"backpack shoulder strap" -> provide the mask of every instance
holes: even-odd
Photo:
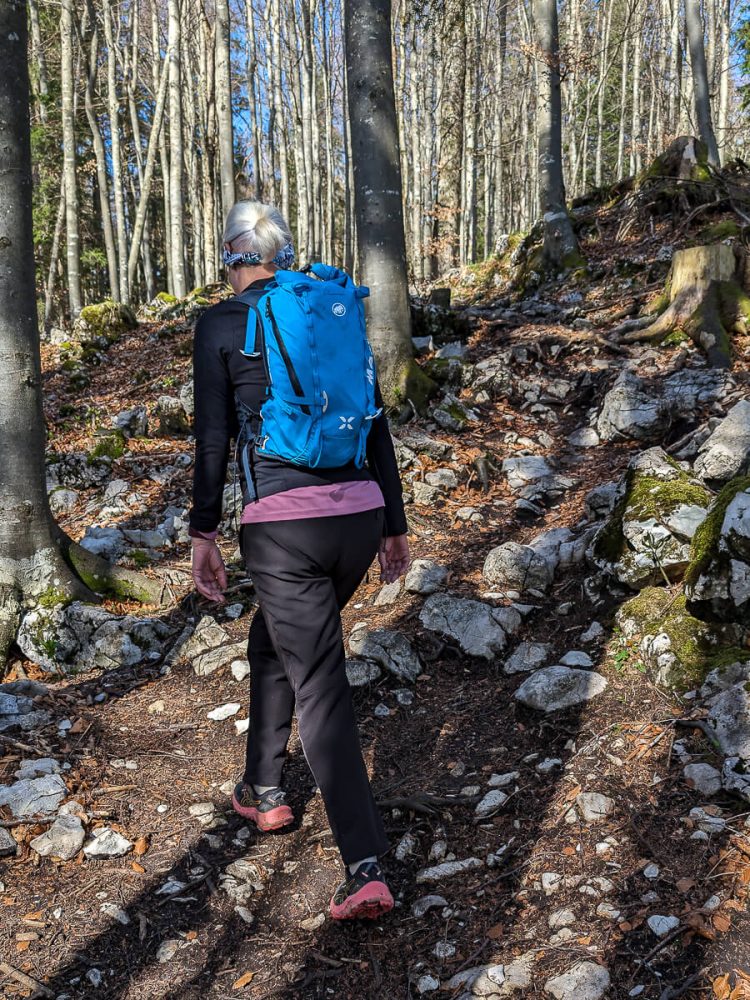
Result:
[[[263,289],[259,296],[257,288],[243,292],[236,296],[237,300],[248,305],[244,347],[240,350],[245,357],[258,357],[262,351],[262,326],[259,322],[258,302],[262,296],[266,294],[266,289]],[[260,332],[260,344],[258,334]]]

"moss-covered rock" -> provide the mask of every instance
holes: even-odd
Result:
[[[126,439],[124,434],[119,428],[100,436],[88,455],[88,460],[89,464],[93,464],[103,459],[114,460],[121,458],[126,449]]]
[[[595,536],[591,549],[592,559],[599,567],[631,587],[640,588],[652,583],[679,580],[689,563],[691,539],[704,518],[711,501],[711,493],[659,447],[642,452],[631,463],[619,487],[619,497],[608,519]]]
[[[624,638],[635,649],[637,657],[656,684],[682,691],[698,688],[711,671],[745,660],[750,660],[750,650],[741,646],[741,631],[736,628],[711,625],[692,616],[687,609],[684,593],[674,597],[664,588],[647,587],[618,610],[616,620]]]
[[[685,583],[688,606],[693,614],[708,621],[731,622],[750,622],[750,477],[742,476],[731,480],[720,492],[703,523],[696,532],[691,545],[690,559],[685,576]]]
[[[736,219],[725,219],[705,227],[700,233],[700,239],[708,243],[714,242],[735,237],[739,235],[741,228]]]
[[[135,328],[138,323],[135,315],[129,306],[108,299],[101,303],[85,306],[76,320],[73,328],[74,336],[82,342],[87,342],[102,338],[109,342],[113,342],[125,333]]]
[[[455,341],[466,341],[470,335],[471,329],[468,319],[464,313],[460,311],[429,304],[422,305],[411,303],[412,333],[413,337],[432,337],[435,344],[443,344]]]

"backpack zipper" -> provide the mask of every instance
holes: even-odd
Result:
[[[303,398],[305,394],[283,339],[273,312],[270,299],[266,299],[266,314],[270,321],[292,388],[296,396]],[[310,415],[310,407],[304,404],[300,407],[305,414]]]

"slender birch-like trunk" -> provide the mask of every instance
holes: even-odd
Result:
[[[228,0],[214,0],[216,9],[215,44],[215,80],[221,196],[222,219],[225,219],[236,199],[234,159],[234,131],[233,127],[230,34],[230,21]]]
[[[102,8],[105,37],[107,48],[107,101],[110,130],[110,151],[112,166],[115,218],[115,227],[117,242],[118,276],[119,283],[116,300],[129,301],[129,288],[127,270],[127,240],[123,178],[123,168],[120,137],[119,95],[117,89],[117,71],[115,41],[112,23],[111,5],[105,1]]]
[[[720,166],[720,159],[712,122],[708,76],[704,46],[704,33],[700,11],[700,0],[685,0],[686,28],[689,42],[695,107],[700,139],[707,145],[709,162],[716,167]]]
[[[80,263],[79,207],[76,172],[76,142],[74,117],[74,64],[73,51],[74,29],[74,0],[62,0],[60,25],[61,39],[61,104],[63,151],[63,173],[65,181],[67,281],[69,307],[71,319],[75,319],[81,311],[82,305]]]
[[[167,61],[169,66],[169,136],[170,158],[170,193],[171,265],[173,294],[180,299],[187,294],[184,258],[185,254],[183,216],[184,199],[183,186],[183,151],[181,93],[182,84],[181,63],[181,0],[169,0],[168,8],[169,20]]]

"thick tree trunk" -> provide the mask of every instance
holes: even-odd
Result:
[[[391,44],[391,13],[389,0],[345,0],[345,46],[352,147],[358,249],[362,281],[372,289],[368,312],[368,332],[378,364],[379,375],[384,396],[390,405],[406,405],[409,401],[421,408],[431,385],[413,361],[405,249],[399,153],[393,83]]]
[[[705,353],[710,364],[715,367],[729,368],[732,360],[731,335],[734,331],[745,335],[750,317],[750,299],[735,279],[737,265],[733,249],[723,243],[680,250],[675,253],[667,286],[669,305],[650,326],[625,334],[620,342],[634,342],[644,340],[660,343],[671,333],[680,331],[689,336]]]
[[[230,21],[228,0],[216,0],[215,55],[215,77],[221,192],[222,219],[225,219],[236,198],[234,160],[234,136],[232,114],[232,94],[230,64]]]
[[[686,26],[690,50],[695,107],[700,137],[708,148],[709,162],[716,167],[720,166],[720,159],[712,122],[708,76],[704,45],[704,34],[700,11],[700,0],[685,0],[685,8]]]
[[[539,133],[538,143],[539,193],[544,225],[544,260],[547,267],[558,270],[582,265],[582,259],[566,207],[562,163],[562,131],[557,8],[556,0],[535,0],[536,31],[541,61],[539,76],[540,83],[537,114]]]
[[[74,67],[73,50],[74,28],[73,17],[74,5],[73,0],[62,0],[60,25],[61,39],[61,99],[63,154],[63,170],[65,181],[66,225],[66,250],[68,294],[71,319],[75,319],[81,311],[82,303],[80,276],[80,246],[76,168],[76,144],[74,118]]]
[[[46,487],[44,426],[41,386],[41,369],[36,313],[35,272],[33,255],[31,153],[28,111],[29,93],[25,0],[5,0],[0,7],[0,57],[4,71],[0,76],[0,130],[5,138],[0,146],[0,438],[3,460],[0,482],[0,502],[4,515],[0,522],[0,667],[15,636],[22,608],[39,600],[94,599],[94,593],[64,559],[66,550],[73,557],[78,548],[58,530],[49,510]],[[84,571],[93,585],[95,575],[102,573],[101,590],[105,589],[104,570],[118,573],[88,552]]]

